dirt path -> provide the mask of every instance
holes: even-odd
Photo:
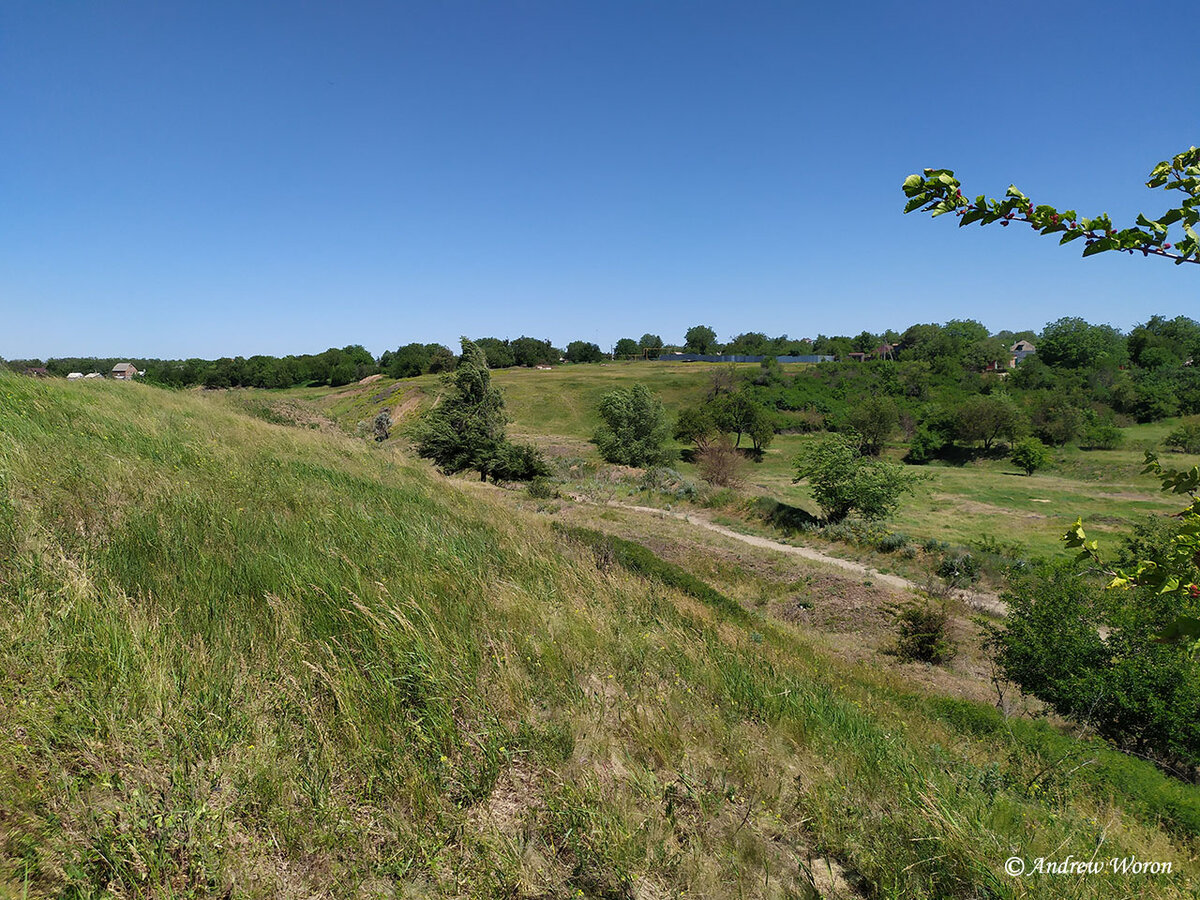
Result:
[[[749,545],[835,566],[847,571],[870,578],[874,581],[900,591],[920,591],[921,585],[900,576],[884,573],[863,564],[829,555],[815,549],[787,544],[763,537],[741,533],[715,523],[699,515],[609,501],[606,505],[612,507],[650,515],[673,518],[714,532]],[[999,617],[1007,616],[1007,606],[995,595],[971,591],[959,591],[959,595],[963,602],[980,611]]]

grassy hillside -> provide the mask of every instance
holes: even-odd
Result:
[[[0,896],[470,897],[871,896],[888,897],[1187,896],[1200,828],[1200,794],[1109,750],[979,706],[917,694],[818,653],[787,627],[738,609],[684,571],[494,503],[478,488],[466,494],[395,451],[328,430],[278,425],[219,396],[169,393],[137,384],[48,382],[0,376]],[[1172,860],[1174,875],[1011,879],[1002,872],[1007,856],[1061,856]]]
[[[919,467],[929,480],[915,496],[906,500],[894,527],[917,540],[929,538],[961,544],[986,536],[1022,547],[1028,553],[1047,555],[1061,552],[1061,535],[1079,515],[1097,535],[1120,532],[1146,513],[1176,513],[1178,503],[1160,491],[1156,479],[1140,474],[1145,449],[1159,449],[1176,420],[1125,428],[1125,442],[1119,450],[1085,451],[1072,447],[1054,449],[1052,467],[1027,478],[1005,459],[984,459],[962,466],[939,464]],[[503,388],[513,433],[557,452],[598,459],[595,448],[587,443],[598,425],[597,405],[604,392],[641,381],[658,393],[671,416],[702,399],[718,366],[706,364],[620,362],[602,365],[563,366],[548,372],[517,368],[493,371],[493,381]],[[283,394],[311,402],[349,430],[384,406],[400,412],[419,409],[439,390],[436,376],[396,381],[383,380],[364,387],[301,389]],[[809,435],[778,435],[761,462],[747,467],[746,489],[819,514],[806,485],[792,484],[792,460]],[[1198,463],[1200,458],[1165,452],[1165,462],[1185,467]],[[696,478],[694,467],[683,459],[672,464],[689,477]],[[899,460],[908,448],[898,441],[887,452]],[[745,364],[734,369],[752,371],[758,367]]]

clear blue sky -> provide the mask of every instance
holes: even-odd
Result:
[[[723,340],[744,329],[803,337],[973,316],[994,329],[1034,327],[1067,314],[1127,327],[1155,312],[1200,316],[1200,268],[1113,254],[1090,259],[1024,229],[957,229],[951,220],[902,215],[901,180],[926,165],[955,167],[969,193],[1001,193],[1011,181],[1039,200],[1122,217],[1162,211],[1169,198],[1142,185],[1152,164],[1200,141],[1200,87],[1194,29],[1173,27],[1169,10],[1126,3],[1034,3],[572,2],[60,2],[8,0],[0,15],[0,356],[301,353],[360,342],[376,353],[416,339],[453,343],[461,333],[612,341],[650,331],[676,342],[689,324],[710,323]]]

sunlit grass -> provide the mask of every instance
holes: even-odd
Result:
[[[698,584],[644,558],[635,566],[474,492],[465,493],[388,446],[248,415],[223,398],[123,384],[75,384],[0,376],[0,890],[15,896],[389,896],[400,893],[463,896],[805,896],[810,859],[835,859],[871,896],[1044,896],[1057,882],[1007,879],[1001,868],[1008,855],[1091,854],[1170,859],[1190,873],[1198,794],[1092,744],[1073,745],[1068,767],[1058,735],[1010,728],[977,706],[944,710],[867,672],[838,665],[753,611],[733,617]],[[1183,879],[1129,877],[1072,883],[1076,896],[1183,896]]]

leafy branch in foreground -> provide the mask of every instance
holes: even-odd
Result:
[[[1176,595],[1194,602],[1200,595],[1200,495],[1200,465],[1187,470],[1169,469],[1161,465],[1154,453],[1147,451],[1142,474],[1154,474],[1160,481],[1163,491],[1186,495],[1191,499],[1190,505],[1174,516],[1179,520],[1179,526],[1170,543],[1161,550],[1154,559],[1138,559],[1131,568],[1117,568],[1105,563],[1100,553],[1098,541],[1088,539],[1079,518],[1062,538],[1068,548],[1080,550],[1077,560],[1093,562],[1110,578],[1109,588],[1148,587],[1163,595]],[[1159,639],[1172,642],[1190,640],[1194,649],[1200,649],[1200,618],[1181,614],[1159,635]]]
[[[919,209],[931,213],[933,217],[953,212],[959,219],[960,227],[977,222],[986,225],[998,222],[1005,228],[1012,222],[1026,223],[1042,234],[1061,233],[1060,245],[1082,238],[1086,241],[1084,257],[1107,251],[1141,252],[1143,256],[1155,255],[1171,259],[1176,263],[1200,263],[1200,240],[1194,228],[1200,220],[1200,150],[1193,146],[1170,160],[1158,163],[1151,172],[1146,187],[1180,191],[1186,196],[1179,206],[1169,209],[1155,220],[1139,213],[1135,226],[1117,230],[1107,212],[1093,218],[1081,217],[1073,210],[1060,211],[1051,205],[1036,205],[1012,184],[1001,201],[981,194],[973,201],[966,199],[952,170],[926,168],[923,175],[913,174],[904,179],[903,189],[908,201],[903,212],[908,213]],[[1169,227],[1180,224],[1184,236],[1173,244],[1167,240]]]

